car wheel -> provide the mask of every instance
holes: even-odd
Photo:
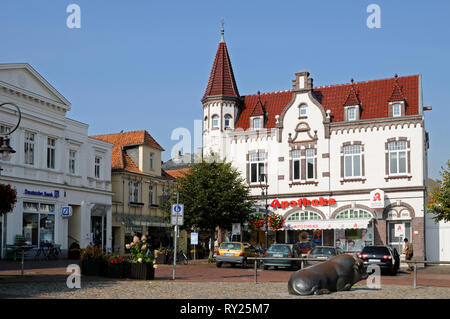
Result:
[[[274,269],[278,269],[278,266],[274,266]]]
[[[217,262],[216,265],[217,268],[221,268],[222,264],[222,262]]]
[[[247,261],[248,260],[244,259],[241,266],[243,269],[247,268]]]
[[[236,266],[234,265],[236,264],[232,263],[229,265],[233,268]]]
[[[263,269],[264,267],[264,270],[268,270],[269,266],[264,265]]]

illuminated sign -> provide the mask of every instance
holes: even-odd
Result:
[[[298,207],[305,206],[303,207],[310,206],[330,206],[336,204],[336,203],[335,199],[331,198],[327,199],[321,197],[318,199],[309,200],[305,198],[297,199],[299,200],[284,201],[280,201],[276,199],[272,201],[271,206],[271,207],[276,208],[281,208],[283,209],[289,207],[295,207],[300,206]]]
[[[50,197],[58,198],[60,197],[59,190],[56,190],[53,192],[32,191],[25,189],[24,194],[29,195],[39,196]]]

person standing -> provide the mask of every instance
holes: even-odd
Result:
[[[408,261],[412,259],[413,255],[413,247],[412,243],[409,242],[407,238],[404,239],[405,245],[403,252],[405,254],[405,258],[407,262]],[[408,265],[408,270],[411,271],[414,269],[411,263],[407,263]]]

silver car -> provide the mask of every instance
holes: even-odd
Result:
[[[338,255],[343,254],[343,250],[339,248],[330,246],[316,246],[307,254],[307,258],[312,258],[323,259],[324,261]],[[305,261],[305,266],[310,266],[322,262],[320,261],[307,261],[309,260]]]

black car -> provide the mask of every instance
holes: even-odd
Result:
[[[365,246],[359,255],[359,257],[363,262],[365,266],[374,265],[378,265],[382,270],[388,271],[392,275],[396,275],[399,269],[400,263],[400,257],[396,249],[392,249],[391,247],[387,246]]]

